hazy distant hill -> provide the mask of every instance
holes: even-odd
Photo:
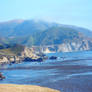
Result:
[[[0,35],[4,36],[5,37],[17,37],[15,36],[19,37],[17,36],[21,37],[19,36],[25,36],[26,35],[27,36],[32,34],[32,33],[44,31],[50,28],[55,27],[57,27],[68,28],[66,29],[70,28],[78,31],[81,32],[87,36],[88,36],[92,35],[92,32],[89,30],[84,28],[68,25],[64,25],[55,23],[51,23],[42,21],[28,20],[13,20],[11,21],[5,22],[1,22],[0,25]]]
[[[30,47],[34,45],[35,46],[39,46],[54,45],[58,45],[60,48],[60,45],[64,44],[68,44],[69,42],[69,46],[66,46],[65,50],[67,48],[71,48],[70,52],[73,48],[73,50],[77,49],[75,50],[91,50],[92,36],[91,38],[92,32],[92,31],[89,30],[84,28],[68,25],[64,25],[55,23],[50,23],[42,21],[28,20],[15,20],[13,21],[12,21],[0,23],[0,35],[5,38],[5,40],[1,40],[1,41],[5,41],[7,43],[16,43],[25,45]],[[76,45],[70,45],[74,43]],[[75,46],[78,45],[78,47]],[[60,51],[62,51],[61,49]]]
[[[12,35],[13,35],[14,31],[15,32],[14,28],[15,30],[16,26],[20,24],[21,23],[23,22],[20,20],[15,20],[13,21],[1,22],[0,25],[0,35],[4,37],[8,37]]]
[[[14,21],[4,22],[2,23],[1,21],[0,26],[0,34],[5,37],[16,37],[25,36],[26,34],[26,36],[30,35],[35,32],[38,32],[43,31],[49,28],[54,26],[58,26],[58,24],[53,23],[49,23],[41,21],[27,20],[12,20]]]
[[[80,32],[84,34],[84,35],[92,38],[92,30],[87,29],[85,28],[73,26],[69,25],[65,25],[65,27],[70,28],[71,28]],[[63,26],[64,28],[64,25]]]

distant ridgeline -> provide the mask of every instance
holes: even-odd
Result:
[[[88,50],[92,50],[92,33],[91,31],[87,29],[74,26],[65,25],[53,23],[49,23],[42,21],[26,20],[14,20],[16,21],[12,21],[0,23],[0,48],[8,47],[5,45],[8,44],[19,44],[24,45],[28,47],[30,47],[38,51],[41,51],[45,53],[56,52],[66,52],[79,51]]]

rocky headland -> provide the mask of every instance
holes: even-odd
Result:
[[[75,39],[75,41],[72,41],[64,42],[60,44],[54,45],[49,45],[39,46],[35,46],[31,47],[38,51],[41,51],[43,53],[50,53],[63,52],[71,52],[84,51],[91,51],[92,49],[92,40],[88,39],[80,40]]]
[[[24,46],[20,45],[16,45],[18,44],[14,45],[8,48],[0,49],[0,64],[5,64],[18,63],[24,61],[43,61],[43,57],[44,57],[42,53],[41,54],[38,52],[36,53],[32,48],[28,48]]]

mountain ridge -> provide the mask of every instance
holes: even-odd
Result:
[[[77,48],[77,50],[81,50],[79,49],[82,48],[82,50],[86,50],[91,50],[91,48],[89,44],[90,43],[91,45],[92,41],[91,43],[92,39],[92,36],[91,38],[92,32],[88,29],[87,29],[80,27],[70,25],[66,25],[54,23],[50,23],[42,21],[26,20],[14,20],[16,21],[7,22],[4,24],[0,23],[0,35],[6,39],[8,39],[5,41],[9,43],[7,44],[20,44],[24,45],[28,47],[36,46],[53,45],[54,45],[58,44],[59,48],[61,44],[65,44],[67,45],[68,42],[70,47],[65,46],[65,45],[64,46],[67,48],[65,49],[70,48],[72,49],[70,50],[73,51],[75,50],[71,50],[75,48],[76,49],[76,46],[74,47],[70,44],[75,43],[77,46],[77,44],[81,44],[82,47],[81,47]],[[83,42],[86,43],[86,47],[85,45],[84,47],[85,43],[84,45]],[[86,48],[85,49],[83,48],[85,47]],[[64,50],[59,50],[62,51]],[[88,47],[89,45],[89,49]]]

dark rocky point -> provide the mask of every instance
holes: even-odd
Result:
[[[48,59],[55,60],[58,58],[56,56],[52,56]]]
[[[1,80],[5,79],[5,75],[4,77],[2,73],[0,73],[0,80]]]

